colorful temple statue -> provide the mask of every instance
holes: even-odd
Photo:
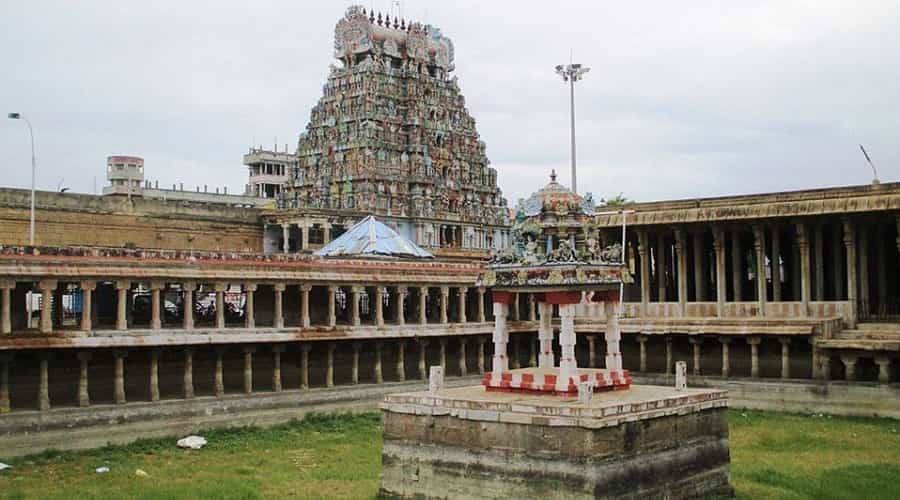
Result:
[[[633,281],[624,259],[621,244],[615,244],[602,248],[592,223],[594,208],[590,195],[582,197],[557,183],[554,171],[550,183],[519,206],[517,220],[513,228],[514,242],[509,248],[495,253],[482,279],[482,285],[492,288],[495,321],[493,370],[486,375],[483,384],[489,390],[559,393],[573,394],[579,391],[579,385],[593,391],[627,389],[631,383],[630,375],[622,367],[620,347],[619,314],[622,286]],[[534,293],[539,315],[539,356],[537,368],[510,370],[507,354],[508,334],[506,320],[514,294],[520,292]],[[575,353],[576,338],[574,320],[579,306],[602,302],[606,320],[606,369],[578,369]],[[561,347],[561,358],[556,362],[553,349],[554,332],[552,319],[554,306],[558,307],[560,322],[559,343]]]
[[[504,243],[509,222],[506,201],[497,185],[497,171],[489,166],[489,161],[454,75],[454,44],[435,27],[367,14],[364,8],[352,5],[335,27],[335,57],[341,65],[332,65],[319,102],[314,106],[305,132],[300,135],[297,152],[299,161],[279,202],[282,209],[307,213],[312,209],[379,215],[391,224],[408,225],[411,239],[424,246],[449,246],[487,249]],[[453,221],[452,227],[441,221]]]

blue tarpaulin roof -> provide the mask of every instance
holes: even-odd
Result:
[[[423,258],[434,258],[431,254],[417,245],[402,236],[395,231],[372,216],[368,216],[352,227],[339,237],[317,251],[315,255],[326,257],[349,256],[385,256]]]

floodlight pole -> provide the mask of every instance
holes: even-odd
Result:
[[[564,81],[570,83],[570,131],[571,153],[571,188],[573,192],[577,193],[576,154],[575,125],[575,109],[574,86],[575,82],[583,78],[583,75],[590,71],[590,68],[584,67],[580,64],[571,63],[565,66],[561,65],[556,66],[556,72],[562,77]]]
[[[34,246],[35,242],[35,179],[36,163],[34,139],[33,129],[31,123],[25,115],[18,113],[8,113],[8,119],[23,119],[27,125],[29,131],[31,144],[31,188],[30,211],[29,242],[29,246]]]

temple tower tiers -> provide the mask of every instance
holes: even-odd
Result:
[[[454,45],[438,28],[413,22],[384,19],[353,5],[335,28],[335,56],[341,64],[332,65],[319,102],[312,110],[309,123],[298,143],[299,166],[292,171],[283,200],[285,208],[344,209],[412,218],[457,220],[495,225],[506,223],[506,202],[497,186],[496,170],[490,167],[473,119],[466,108],[456,77],[450,75],[454,68]]]

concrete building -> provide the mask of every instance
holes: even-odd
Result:
[[[249,178],[245,194],[249,196],[273,200],[279,197],[290,179],[290,175],[297,169],[298,159],[296,155],[287,152],[287,145],[284,152],[266,150],[259,148],[252,148],[242,159],[249,172]]]

